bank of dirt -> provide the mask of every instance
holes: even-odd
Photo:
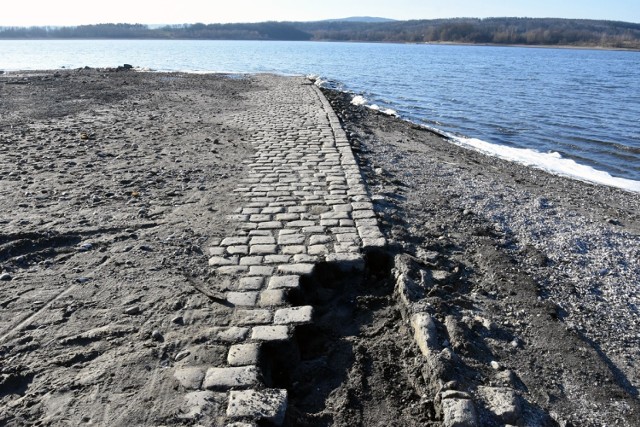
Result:
[[[640,424],[640,403],[638,399],[640,331],[638,316],[640,276],[639,256],[640,196],[624,191],[575,181],[487,156],[457,146],[424,128],[350,103],[352,95],[328,90],[324,91],[341,118],[358,157],[390,243],[390,252],[410,257],[401,263],[415,290],[414,300],[435,318],[438,341],[434,348],[453,354],[454,362],[440,377],[473,398],[481,425],[632,425]],[[487,388],[514,391],[517,403],[512,409],[517,412],[498,417],[485,393]]]

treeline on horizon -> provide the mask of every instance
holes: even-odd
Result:
[[[173,25],[155,28],[139,24],[104,24],[69,27],[0,27],[0,39],[188,39],[235,40],[340,41],[416,43],[443,43],[498,44],[595,47],[640,49],[640,24],[615,21],[583,20],[547,18],[457,18],[451,19],[374,22],[328,21],[308,22],[272,22],[237,24],[195,24]]]

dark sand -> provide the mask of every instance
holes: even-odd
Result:
[[[530,406],[532,426],[535,411],[547,412],[559,425],[639,425],[640,349],[640,195],[608,187],[586,184],[487,156],[453,145],[442,137],[398,119],[348,104],[352,96],[325,90],[342,119],[357,154],[391,242],[391,250],[417,257],[414,273],[417,277],[434,270],[442,272],[424,300],[435,306],[443,337],[460,357],[450,378],[460,381],[462,388],[477,394],[480,386],[499,385],[517,389]],[[500,369],[491,368],[490,361],[498,361]]]
[[[204,282],[213,291],[222,286],[209,273],[206,250],[211,239],[226,235],[228,215],[238,207],[232,191],[243,172],[242,161],[252,153],[243,130],[228,125],[227,115],[246,109],[244,94],[258,88],[251,78],[231,79],[218,75],[148,74],[102,70],[60,71],[0,75],[0,294],[0,425],[190,425],[214,422],[218,407],[200,419],[183,416],[183,394],[168,369],[194,341],[207,350],[195,356],[214,364],[225,359],[224,348],[201,337],[212,324],[228,324],[230,312],[198,291]],[[389,243],[389,255],[409,254],[411,274],[428,285],[423,301],[435,310],[443,348],[453,349],[459,358],[441,375],[482,403],[482,386],[506,387],[518,391],[521,425],[640,425],[639,318],[640,196],[626,192],[565,179],[465,150],[406,122],[350,105],[348,95],[326,92],[349,133]],[[387,266],[382,263],[360,286],[321,284],[328,298],[316,300],[319,309],[334,314],[305,331],[321,349],[323,364],[292,367],[288,425],[440,425],[435,382],[430,382],[395,297]],[[482,426],[500,424],[480,403],[478,409]]]

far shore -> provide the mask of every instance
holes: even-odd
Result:
[[[208,39],[186,38],[101,38],[97,37],[93,38],[4,38],[0,37],[0,42],[9,41],[93,41],[91,40],[110,41],[220,41],[243,42],[281,42],[304,43],[346,43],[369,44],[395,44],[418,45],[468,46],[485,47],[533,48],[550,49],[589,50],[616,51],[623,51],[640,52],[640,48],[631,48],[615,47],[592,45],[550,45],[483,43],[440,42],[405,42],[383,41],[333,40],[277,40],[243,39],[239,40],[233,39]]]

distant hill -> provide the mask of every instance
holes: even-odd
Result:
[[[184,39],[341,41],[408,43],[450,43],[549,46],[565,46],[640,49],[640,24],[613,21],[523,18],[488,18],[484,19],[466,18],[428,20],[394,21],[383,18],[354,17],[337,20],[310,22],[272,22],[237,24],[189,24],[154,27],[137,24],[105,24],[70,27],[0,27],[0,39]]]
[[[354,22],[375,23],[396,22],[396,20],[386,18],[376,17],[346,17],[348,18],[335,19],[331,19],[319,21],[320,22]]]

